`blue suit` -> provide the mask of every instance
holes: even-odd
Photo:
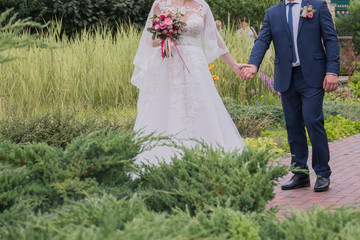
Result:
[[[299,25],[297,43],[301,67],[293,67],[292,63],[293,49],[290,32],[286,16],[286,6],[284,1],[268,9],[265,16],[262,28],[254,45],[249,62],[259,67],[266,52],[272,40],[275,48],[275,56],[274,63],[275,67],[274,78],[274,86],[275,90],[281,93],[283,109],[288,133],[288,138],[292,155],[292,164],[301,169],[307,169],[308,149],[304,125],[307,128],[313,148],[313,156],[312,163],[313,168],[318,175],[325,177],[329,177],[331,173],[328,163],[330,158],[326,133],[324,127],[324,119],[322,111],[322,106],[324,94],[323,83],[326,73],[333,73],[339,75],[339,49],[337,37],[334,28],[332,17],[328,9],[326,2],[321,0],[302,0],[302,7],[308,5],[312,5],[315,10],[313,18],[300,18]],[[301,172],[294,171],[295,174],[301,174]]]

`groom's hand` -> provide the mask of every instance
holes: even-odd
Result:
[[[240,72],[239,77],[243,80],[249,81],[250,80],[256,75],[258,69],[256,65],[250,64],[248,66],[243,68]]]
[[[326,74],[325,78],[324,79],[323,86],[323,90],[324,88],[327,93],[335,91],[338,87],[338,76],[334,74]]]

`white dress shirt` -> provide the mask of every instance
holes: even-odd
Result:
[[[285,0],[286,8],[286,16],[288,21],[288,16],[289,8],[288,3],[295,3],[293,7],[292,8],[293,26],[293,35],[294,39],[293,41],[295,46],[295,51],[297,62],[293,63],[293,67],[298,66],[300,66],[300,60],[298,52],[297,40],[298,34],[299,25],[300,17],[300,12],[301,8],[302,0],[298,0],[292,1]]]

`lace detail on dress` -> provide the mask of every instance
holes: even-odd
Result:
[[[192,15],[197,15],[201,17],[204,17],[204,6],[199,2],[195,0],[191,5],[181,6],[183,5],[180,4],[184,2],[180,0],[159,0],[156,2],[158,2],[160,9],[163,12],[179,12],[179,11],[184,14],[184,16],[183,20],[185,21]]]
[[[175,93],[171,97],[171,103],[174,109],[176,109],[183,121],[184,125],[179,136],[184,138],[193,137],[193,132],[194,118],[198,110],[202,104],[202,98],[198,95],[199,81],[201,81],[193,76],[201,76],[201,73],[198,73],[202,67],[207,65],[206,59],[202,49],[202,36],[204,29],[205,13],[204,8],[205,6],[198,1],[194,1],[190,6],[180,6],[183,1],[177,0],[156,0],[161,13],[168,12],[180,12],[184,14],[183,21],[187,22],[186,30],[177,43],[179,47],[179,50],[187,66],[189,67],[190,73],[185,69],[177,53],[174,53],[173,62],[171,62],[167,59],[162,60],[169,66],[172,78],[168,80],[174,84]],[[195,50],[192,48],[194,47],[198,48]]]

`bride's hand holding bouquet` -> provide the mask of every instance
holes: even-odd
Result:
[[[180,37],[182,33],[186,31],[185,26],[186,28],[186,23],[181,20],[184,15],[179,12],[175,13],[164,13],[159,15],[155,14],[150,18],[152,26],[146,29],[152,34],[153,46],[161,46],[162,56],[163,58],[167,57],[171,57],[171,51],[174,46],[176,47],[177,41]]]

